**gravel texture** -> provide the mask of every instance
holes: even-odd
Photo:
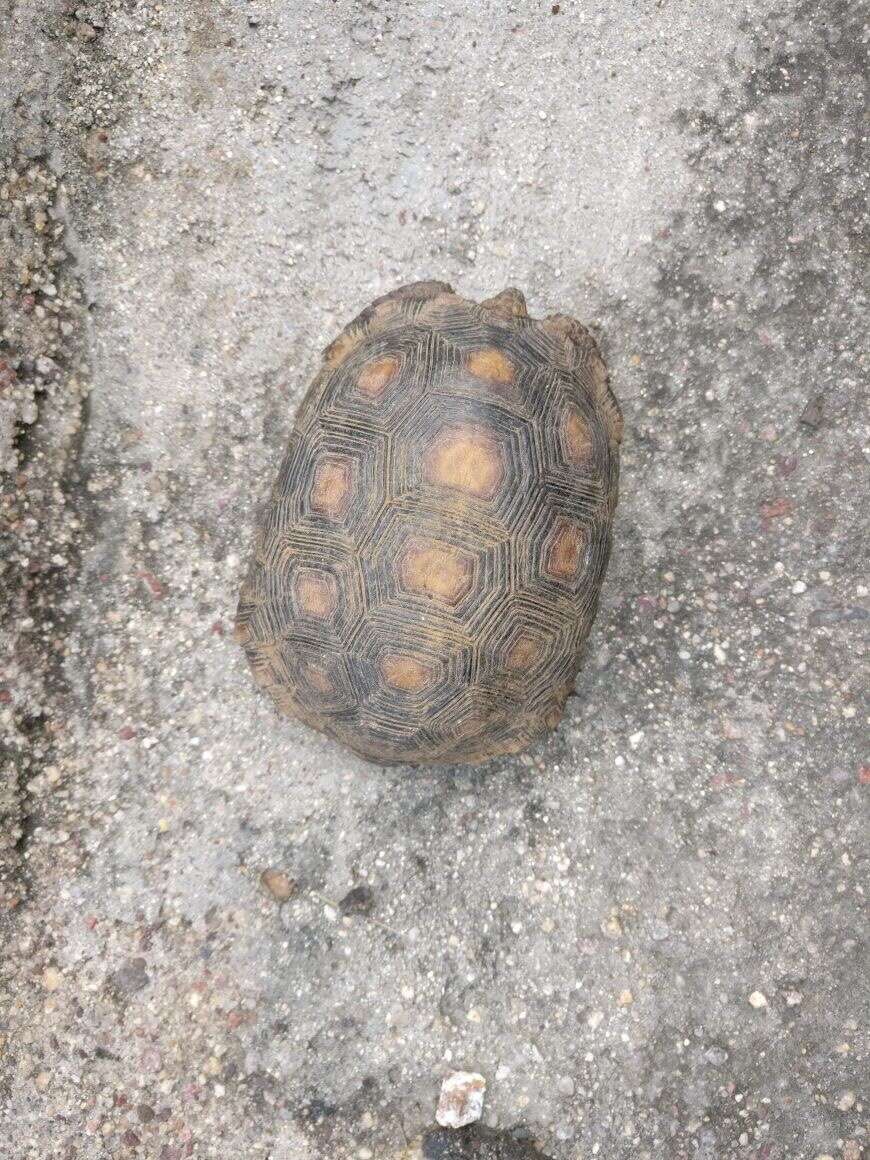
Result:
[[[0,586],[0,816],[0,1156],[14,1160],[213,1157],[276,1160],[660,1160],[860,1160],[867,1141],[866,805],[870,779],[862,664],[867,625],[866,322],[867,141],[860,119],[865,62],[860,4],[618,0],[562,3],[221,0],[0,0]],[[420,277],[445,279],[473,298],[518,284],[536,315],[564,310],[597,327],[627,419],[614,556],[583,672],[561,728],[536,752],[479,768],[419,772],[368,766],[269,709],[228,632],[254,521],[320,349],[373,296]],[[433,1125],[441,1081],[454,1069],[481,1072],[488,1082],[483,1124],[450,1135]]]

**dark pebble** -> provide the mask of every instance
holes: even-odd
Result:
[[[119,993],[132,994],[144,988],[149,983],[149,978],[146,972],[146,963],[143,958],[138,957],[129,960],[117,970],[109,975],[107,981],[110,988]]]
[[[338,905],[342,915],[361,914],[369,914],[374,907],[374,897],[372,889],[365,885],[360,885],[350,890],[340,901]]]
[[[824,395],[819,394],[810,399],[804,408],[800,416],[799,421],[801,424],[815,430],[821,426],[824,417],[823,408]]]

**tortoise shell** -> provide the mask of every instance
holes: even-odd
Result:
[[[371,303],[324,352],[323,365],[307,392],[257,535],[255,552],[238,606],[236,634],[245,649],[256,681],[269,693],[279,710],[337,739],[365,758],[388,764],[476,762],[529,747],[558,723],[578,669],[581,651],[594,619],[611,543],[622,419],[595,341],[585,328],[569,316],[529,319],[521,292],[511,288],[479,304],[459,297],[443,282],[421,282],[401,288]]]

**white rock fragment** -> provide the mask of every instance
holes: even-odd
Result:
[[[754,991],[748,996],[748,1001],[751,1006],[756,1009],[760,1009],[767,1006],[767,999],[765,995],[759,991]]]
[[[49,991],[55,991],[60,987],[63,980],[62,974],[58,968],[52,965],[48,965],[43,972],[42,981],[43,987]]]
[[[486,1081],[481,1074],[458,1071],[450,1074],[443,1082],[436,1114],[437,1123],[444,1127],[457,1129],[478,1121],[482,1115]]]

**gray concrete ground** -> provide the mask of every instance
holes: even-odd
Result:
[[[861,663],[866,632],[866,295],[861,283],[868,145],[860,119],[865,59],[860,5],[843,2],[567,0],[551,3],[238,0],[0,0],[0,421],[3,425],[3,654],[0,687],[6,778],[0,791],[4,902],[0,1037],[0,1155],[11,1158],[200,1157],[312,1160],[484,1157],[858,1159],[865,1149],[867,984],[864,953],[867,754]],[[418,772],[370,767],[270,710],[228,634],[254,519],[321,347],[372,296],[420,276],[446,279],[471,297],[519,284],[536,314],[562,309],[598,326],[627,422],[615,553],[586,664],[562,726],[538,752],[475,769]],[[440,1080],[454,1066],[487,1075],[486,1133],[431,1133]]]

